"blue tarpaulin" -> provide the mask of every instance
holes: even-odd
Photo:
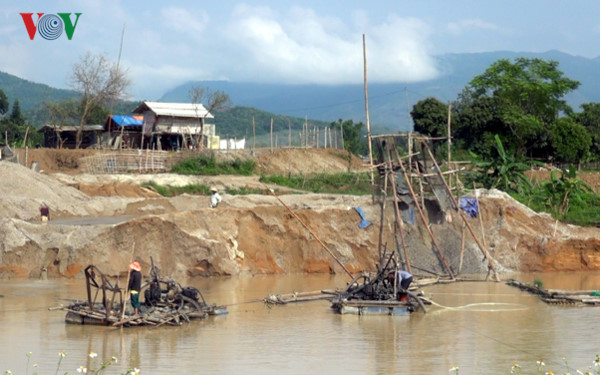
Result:
[[[114,123],[118,126],[142,126],[143,124],[143,116],[139,116],[119,115],[111,115],[110,117]]]
[[[363,229],[371,225],[371,222],[365,219],[365,215],[363,210],[361,207],[357,206],[355,209],[361,218],[361,222],[359,224],[359,228]]]
[[[477,217],[478,215],[478,202],[475,198],[461,197],[459,201],[460,209],[462,209],[470,217]]]

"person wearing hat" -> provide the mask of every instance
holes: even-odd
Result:
[[[135,261],[130,264],[130,275],[129,279],[128,290],[130,294],[130,298],[132,306],[134,310],[134,316],[138,316],[140,304],[139,300],[139,296],[141,288],[142,277],[141,270],[141,266],[139,262]]]
[[[215,209],[222,200],[221,196],[219,195],[218,190],[215,186],[213,186],[210,188],[211,194],[210,207]]]

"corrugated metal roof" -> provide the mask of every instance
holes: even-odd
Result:
[[[76,132],[81,127],[78,125],[64,125],[60,126],[58,125],[44,124],[37,132],[42,132],[50,130],[57,132],[62,132],[67,131]],[[83,125],[83,131],[101,131],[104,129],[104,125],[99,125],[96,124],[92,125]]]
[[[214,118],[214,116],[208,112],[206,108],[200,103],[195,104],[191,103],[178,103],[156,102],[144,102],[134,110],[133,113],[142,113],[149,110],[160,116],[186,117],[189,118]]]

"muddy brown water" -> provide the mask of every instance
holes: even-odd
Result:
[[[55,373],[61,350],[67,353],[61,364],[59,373],[75,374],[82,365],[92,370],[115,355],[119,361],[107,369],[106,374],[119,374],[130,368],[140,368],[142,374],[192,374],[201,373],[240,374],[322,374],[326,373],[365,374],[447,374],[452,366],[458,366],[460,374],[509,374],[513,363],[518,363],[525,373],[537,373],[536,360],[545,361],[543,372],[566,373],[563,357],[568,361],[571,374],[578,369],[587,370],[600,351],[596,326],[600,320],[600,307],[583,308],[547,305],[537,298],[502,283],[484,282],[463,282],[422,288],[439,306],[429,306],[429,313],[398,317],[335,315],[326,300],[267,307],[263,302],[244,303],[267,295],[341,287],[349,280],[342,275],[291,275],[198,279],[181,283],[199,287],[208,301],[229,305],[229,314],[193,322],[177,327],[144,328],[140,327],[124,328],[65,325],[63,311],[49,311],[48,307],[65,303],[61,298],[85,298],[85,289],[82,280],[56,281],[0,281],[0,330],[2,345],[0,352],[0,371],[12,370],[14,374],[33,373],[32,363],[37,363],[40,375]],[[515,279],[528,282],[540,277],[546,288],[579,289],[600,289],[600,273],[561,273],[557,274],[513,275]],[[87,355],[92,350],[100,356],[92,359]],[[32,352],[28,371],[26,367],[28,352]]]

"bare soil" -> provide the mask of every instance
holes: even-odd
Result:
[[[146,269],[151,255],[164,272],[175,277],[190,276],[323,272],[345,273],[340,263],[352,273],[375,269],[379,251],[380,221],[380,206],[368,196],[360,197],[343,195],[287,193],[279,189],[276,197],[270,193],[240,196],[223,195],[223,203],[216,209],[209,209],[209,197],[185,195],[167,199],[139,186],[143,181],[155,181],[163,185],[210,184],[220,188],[264,187],[257,176],[182,176],[165,173],[161,174],[93,175],[82,173],[79,159],[95,151],[47,150],[28,150],[28,165],[35,160],[40,168],[40,173],[18,164],[0,161],[0,278],[26,277],[37,278],[46,267],[49,277],[81,277],[81,270],[91,262],[110,274],[122,273],[132,254]],[[413,225],[403,225],[408,256],[415,267],[442,274],[446,272],[440,253],[454,273],[486,274],[489,266],[483,252],[489,255],[492,267],[502,274],[513,272],[600,270],[600,229],[577,227],[556,222],[548,215],[535,213],[499,191],[479,190],[480,216],[467,221],[478,241],[463,226],[463,221],[457,213],[451,213],[440,219],[439,214],[431,210],[425,214],[432,218],[428,224],[441,248],[439,253],[418,215]],[[254,157],[262,174],[304,174],[366,169],[366,164],[339,151],[291,149],[218,155],[223,158]],[[393,234],[394,213],[392,204],[387,204],[381,237],[388,249],[396,243]],[[45,226],[40,222],[39,206],[46,203],[51,209],[51,222]],[[355,207],[361,207],[372,224],[364,230],[358,227],[360,219]],[[535,173],[540,178],[550,178],[542,173]]]

